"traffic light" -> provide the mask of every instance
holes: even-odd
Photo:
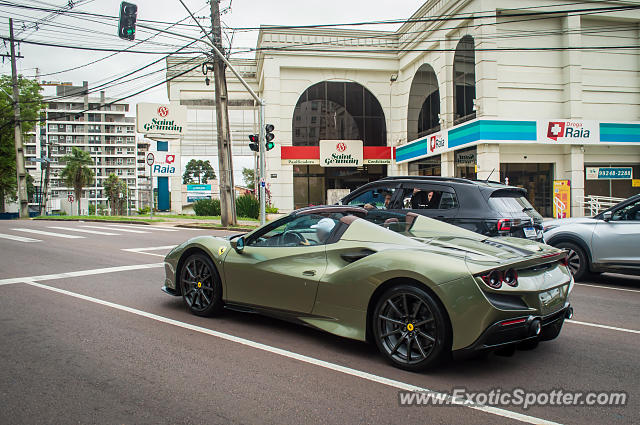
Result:
[[[252,151],[257,152],[259,151],[259,136],[255,134],[253,134],[248,136],[250,141],[250,142],[249,146]]]
[[[274,148],[276,144],[272,141],[275,137],[273,133],[274,127],[272,124],[266,124],[265,128],[265,132],[266,150],[268,151]]]
[[[118,36],[123,39],[133,41],[135,37],[137,14],[137,5],[127,2],[123,1],[120,6],[119,23],[118,32]]]

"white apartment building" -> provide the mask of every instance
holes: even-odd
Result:
[[[235,61],[266,104],[266,122],[275,125],[276,148],[268,152],[266,181],[274,204],[283,211],[328,201],[330,189],[350,189],[387,175],[436,175],[498,180],[528,189],[530,202],[545,216],[552,216],[553,181],[570,180],[572,216],[584,215],[581,201],[588,195],[626,197],[640,190],[640,115],[640,10],[590,10],[595,8],[618,7],[640,2],[588,1],[564,3],[542,0],[428,0],[395,32],[329,29],[293,29],[264,27],[259,34],[255,59]],[[215,118],[213,85],[207,86],[199,69],[169,82],[169,100],[189,107],[190,133],[183,143],[183,157],[215,154]],[[253,125],[256,107],[237,81],[228,73],[231,113],[235,163],[251,157],[246,134],[258,131]],[[356,167],[333,167],[320,160],[319,140],[362,141],[362,162]],[[180,70],[172,57],[167,62],[169,78]],[[612,179],[608,169],[623,170]]]
[[[89,152],[94,162],[93,169],[96,179],[93,185],[84,189],[82,197],[82,209],[86,213],[89,203],[105,206],[107,199],[103,189],[103,182],[111,173],[126,181],[130,191],[130,199],[135,203],[137,193],[135,117],[126,117],[130,105],[123,103],[105,105],[113,100],[106,98],[104,92],[100,92],[99,97],[90,97],[88,84],[85,82],[83,86],[57,86],[55,96],[44,98],[47,105],[45,112],[47,121],[36,128],[36,133],[25,141],[27,171],[33,175],[36,186],[40,186],[45,174],[36,158],[43,158],[47,157],[51,159],[48,210],[64,209],[69,195],[73,194],[73,187],[68,187],[59,176],[65,165],[59,162],[61,157],[72,152],[73,146]]]

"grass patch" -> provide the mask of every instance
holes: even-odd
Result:
[[[201,216],[185,214],[168,214],[158,213],[153,215],[155,216],[153,217],[170,218],[182,219],[205,220],[221,220],[221,216]],[[256,219],[248,217],[238,217],[237,220],[248,221],[252,221],[258,223],[260,219]],[[145,215],[140,215],[135,217],[149,217],[149,213]]]

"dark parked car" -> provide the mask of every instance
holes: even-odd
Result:
[[[409,211],[446,222],[488,236],[510,236],[543,241],[543,218],[531,205],[526,198],[526,189],[505,185],[497,182],[441,177],[413,176],[398,176],[384,178],[364,185],[355,190],[341,200],[341,205],[355,205],[362,206],[370,210],[380,209],[404,212]]]

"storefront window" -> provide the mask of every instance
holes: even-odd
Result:
[[[640,188],[632,186],[632,180],[626,179],[601,179],[595,180],[586,178],[586,169],[590,167],[628,167],[632,168],[632,179],[640,179],[640,164],[622,164],[598,163],[596,164],[585,164],[585,196],[599,196],[619,198],[625,199],[634,195],[640,193]]]
[[[364,146],[386,146],[387,142],[385,115],[382,108],[376,97],[359,83],[326,81],[310,86],[300,97],[294,111],[292,130],[293,137],[292,142],[293,146],[319,146],[319,140],[362,140]],[[322,167],[318,165],[294,165],[294,208],[325,204],[330,191],[330,198],[358,187],[370,181],[374,181],[386,176],[386,165],[365,165],[361,167]]]
[[[527,189],[527,198],[535,210],[545,217],[553,217],[552,203],[553,191],[554,167],[554,163],[500,163],[500,180],[512,186],[521,187]]]
[[[409,175],[428,176],[441,176],[441,155],[435,156],[416,161],[409,164]]]
[[[477,172],[476,168],[477,162],[477,151],[475,147],[466,149],[462,149],[455,152],[455,177],[461,178],[472,179],[472,180],[477,178]]]

